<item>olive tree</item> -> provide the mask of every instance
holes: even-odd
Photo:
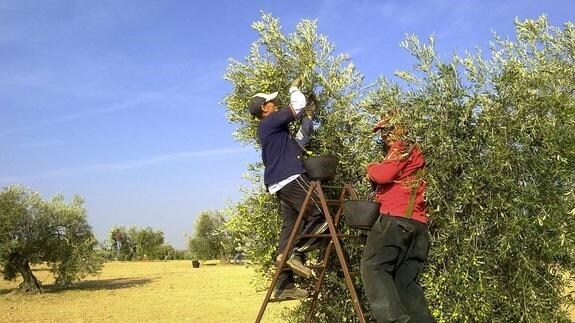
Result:
[[[137,247],[133,237],[131,237],[130,232],[125,226],[113,226],[110,230],[109,234],[110,246],[114,259],[119,260],[135,260],[136,258]]]
[[[164,243],[164,233],[160,230],[154,230],[152,227],[140,228],[136,226],[131,226],[127,229],[123,226],[115,226],[110,229],[109,236],[111,244],[111,249],[116,259],[127,260],[134,260],[146,258],[147,259],[163,259],[166,255],[166,248],[161,248]]]
[[[313,138],[307,149],[315,155],[333,155],[339,159],[338,173],[330,184],[354,183],[360,195],[366,195],[368,184],[365,180],[364,165],[381,154],[381,149],[374,143],[371,128],[377,117],[368,113],[365,107],[360,104],[363,76],[356,69],[347,54],[337,54],[333,43],[325,36],[317,33],[317,21],[302,20],[291,34],[283,35],[278,20],[267,14],[263,14],[261,21],[253,23],[252,27],[261,37],[252,45],[248,56],[242,61],[232,59],[225,76],[234,86],[233,91],[224,98],[228,119],[239,126],[235,134],[237,141],[259,148],[256,138],[257,121],[252,118],[246,108],[248,102],[254,93],[279,91],[279,102],[281,107],[289,103],[288,88],[292,80],[299,76],[302,80],[301,90],[315,106]],[[274,268],[273,256],[277,249],[281,218],[278,200],[263,190],[262,163],[255,163],[249,166],[248,177],[257,186],[246,193],[245,200],[227,209],[230,218],[226,227],[235,232],[245,244],[244,250],[248,258],[257,264],[256,268],[260,278],[258,288],[265,288]],[[343,317],[354,313],[340,271],[338,277],[336,268],[332,268],[322,295],[331,302],[327,308],[322,304],[317,318],[325,321],[339,321]],[[344,240],[351,263],[358,264],[362,246]],[[331,259],[330,264],[335,267],[337,260]],[[309,305],[304,302],[303,311]]]
[[[334,55],[333,46],[324,36],[316,35],[316,21],[302,20],[293,34],[283,35],[278,21],[266,14],[252,26],[260,35],[244,61],[231,60],[226,77],[235,87],[225,100],[229,120],[239,126],[235,137],[242,142],[256,145],[254,133],[257,125],[244,108],[253,93],[286,89],[293,76],[304,75],[304,93],[314,92],[318,98],[314,150],[320,153],[330,152],[340,157],[340,168],[335,183],[350,182],[365,196],[367,185],[361,178],[367,163],[382,158],[382,152],[369,133],[371,123],[392,108],[398,111],[397,120],[408,128],[408,137],[421,146],[427,161],[428,200],[432,245],[428,264],[423,274],[423,284],[434,316],[441,322],[546,322],[567,320],[562,305],[572,301],[564,290],[574,266],[575,221],[575,27],[567,22],[562,29],[550,26],[544,16],[534,20],[516,21],[516,39],[505,39],[495,36],[488,53],[478,51],[444,60],[435,51],[433,37],[425,44],[412,34],[401,45],[416,59],[412,70],[398,71],[394,78],[382,77],[375,86],[361,87],[361,78],[346,55]],[[229,228],[252,240],[247,249],[263,277],[269,279],[279,228],[279,205],[262,187],[260,163],[249,166],[248,173],[256,187],[246,192],[244,200],[229,208]],[[317,311],[317,321],[354,321],[354,315],[347,293],[342,287],[340,273],[334,270],[328,277]],[[356,264],[361,252],[361,244],[347,243],[351,265]],[[305,301],[293,312],[303,314],[309,305]],[[267,287],[263,279],[259,286]]]
[[[160,255],[160,248],[164,243],[164,235],[163,231],[159,230],[155,230],[150,227],[142,228],[138,228],[133,226],[127,231],[134,244],[136,249],[138,258],[157,259],[163,259],[164,255]]]
[[[188,241],[188,249],[195,258],[203,260],[214,259],[219,259],[225,256],[225,250],[224,249],[227,233],[224,227],[225,220],[222,213],[214,211],[205,211],[200,213],[195,223],[195,229],[193,234]]]
[[[31,270],[32,265],[46,263],[56,278],[56,283],[66,285],[87,275],[97,273],[102,269],[103,257],[95,248],[97,243],[91,227],[88,223],[83,199],[78,196],[74,196],[71,202],[67,203],[62,195],[58,195],[50,200],[43,200],[40,194],[20,185],[4,187],[0,194],[0,263],[4,279],[9,280],[16,279],[19,274],[22,278],[22,282],[19,287],[21,291],[30,292],[42,292],[42,286]]]
[[[428,44],[420,44],[416,37],[411,36],[402,44],[417,60],[414,70],[397,73],[408,84],[399,97],[403,120],[410,120],[413,139],[419,140],[427,160],[428,199],[433,239],[429,265],[425,273],[426,293],[436,316],[441,321],[465,321],[548,322],[566,320],[561,305],[571,301],[564,291],[574,264],[575,220],[573,216],[575,182],[575,30],[572,23],[565,24],[563,30],[549,26],[544,16],[534,20],[516,21],[516,40],[502,39],[496,35],[487,56],[479,51],[443,61],[435,54],[432,38]],[[388,96],[390,86],[383,81],[378,91],[372,93],[373,103]]]

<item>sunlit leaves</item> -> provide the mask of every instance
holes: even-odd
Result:
[[[417,76],[399,74],[412,85],[398,98],[403,104],[402,114],[411,119],[412,138],[420,142],[428,161],[428,201],[432,207],[431,218],[434,245],[425,281],[427,293],[437,316],[442,321],[489,321],[495,319],[503,321],[557,321],[561,315],[563,296],[564,276],[548,271],[550,266],[560,267],[564,271],[572,271],[575,222],[568,214],[575,202],[574,197],[564,194],[574,187],[575,131],[572,121],[575,115],[573,41],[568,23],[563,31],[548,25],[544,16],[535,20],[517,21],[517,41],[495,37],[490,59],[484,58],[481,52],[461,58],[456,56],[451,62],[441,62],[430,50],[434,44],[422,45],[412,36],[403,45],[420,61],[416,66]]]
[[[255,124],[244,109],[249,96],[256,92],[287,89],[291,77],[298,73],[306,75],[305,91],[313,90],[321,101],[314,121],[319,125],[310,147],[314,152],[336,154],[340,159],[340,168],[335,183],[352,182],[364,197],[369,192],[363,179],[366,163],[382,158],[382,152],[375,142],[370,127],[387,111],[398,108],[397,122],[408,125],[408,139],[419,143],[426,157],[430,227],[433,243],[423,282],[433,313],[440,322],[556,322],[564,319],[561,305],[569,300],[563,289],[575,263],[575,195],[575,27],[567,22],[562,29],[549,26],[545,17],[525,21],[515,20],[517,39],[503,39],[495,35],[488,52],[477,51],[443,60],[435,53],[433,36],[424,44],[415,35],[408,35],[401,45],[416,61],[412,70],[395,72],[397,82],[383,77],[375,84],[362,88],[361,77],[345,54],[336,54],[324,36],[315,35],[316,21],[301,21],[294,34],[283,36],[276,20],[265,14],[258,26],[262,39],[254,45],[245,61],[231,61],[226,77],[234,86],[234,91],[225,98],[230,121],[238,125],[238,140],[253,144]],[[250,191],[243,202],[230,208],[232,229],[238,230],[254,243],[253,256],[266,273],[271,266],[270,258],[276,245],[279,228],[278,207],[263,190]],[[353,320],[352,311],[341,311],[346,305],[347,296],[341,287],[328,279],[328,284],[340,297],[330,294],[329,302],[321,300],[318,315],[327,320],[349,314],[348,320]],[[252,178],[258,183],[259,165],[251,169]],[[287,92],[283,91],[281,102],[286,102]]]

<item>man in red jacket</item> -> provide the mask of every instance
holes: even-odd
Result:
[[[373,131],[380,131],[383,140],[389,149],[384,159],[380,162],[372,163],[367,166],[367,175],[375,187],[376,199],[381,203],[380,216],[369,233],[361,263],[361,274],[372,312],[378,322],[434,322],[425,300],[424,293],[418,282],[429,248],[429,235],[427,229],[426,207],[424,196],[426,182],[422,179],[425,162],[421,151],[417,145],[405,140],[405,128],[390,118],[386,118],[376,124]]]

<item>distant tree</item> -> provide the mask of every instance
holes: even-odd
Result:
[[[116,254],[114,250],[111,245],[110,241],[106,239],[102,240],[104,241],[99,241],[97,247],[96,247],[102,255],[105,261],[111,261],[116,259]]]
[[[176,259],[176,251],[172,246],[167,244],[163,244],[157,248],[154,254],[154,258],[152,259],[165,260],[172,260]]]
[[[160,230],[155,230],[150,227],[147,227],[143,229],[133,226],[128,230],[128,234],[135,246],[137,251],[136,256],[140,259],[145,256],[148,259],[160,259],[158,254],[159,248],[164,242],[164,233]]]
[[[136,245],[127,230],[124,226],[115,226],[111,228],[109,235],[110,245],[111,249],[117,260],[134,260],[136,256]]]
[[[34,275],[31,269],[31,265],[46,263],[56,278],[56,283],[66,285],[87,275],[97,273],[101,270],[103,262],[103,256],[96,250],[97,242],[91,227],[88,223],[83,199],[75,195],[70,203],[66,203],[62,195],[58,195],[50,200],[43,200],[38,192],[33,192],[24,186],[17,185],[4,188],[0,193],[0,266],[5,280],[14,280],[19,273],[23,280],[19,287],[24,292],[42,292],[41,284]]]
[[[191,260],[192,258],[191,252],[188,250],[175,250],[174,253],[173,259],[176,260]]]
[[[188,248],[194,257],[205,260],[206,259],[220,259],[224,254],[224,250],[223,241],[225,240],[226,236],[224,225],[225,221],[224,217],[220,212],[204,211],[199,216],[196,221],[194,234],[188,241]]]
[[[159,249],[164,243],[164,235],[163,231],[148,227],[141,229],[136,226],[132,226],[127,229],[123,226],[114,226],[110,231],[109,238],[112,251],[116,253],[116,258],[122,260],[133,260],[142,259],[144,256],[148,259],[163,259],[163,249]]]

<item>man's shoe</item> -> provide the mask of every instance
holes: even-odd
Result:
[[[289,259],[285,263],[291,268],[294,273],[305,278],[309,278],[313,275],[312,270],[303,264],[300,259],[296,256],[293,255],[287,258]],[[282,258],[282,254],[279,254],[276,258],[276,267],[281,262]]]
[[[307,290],[298,288],[296,287],[291,287],[293,288],[288,288],[280,291],[275,289],[274,294],[275,299],[280,300],[302,300],[307,298],[309,294]]]
[[[301,261],[301,260],[296,257],[292,255],[286,262],[289,267],[291,268],[294,273],[305,278],[310,278],[312,275],[312,270],[304,265]]]

